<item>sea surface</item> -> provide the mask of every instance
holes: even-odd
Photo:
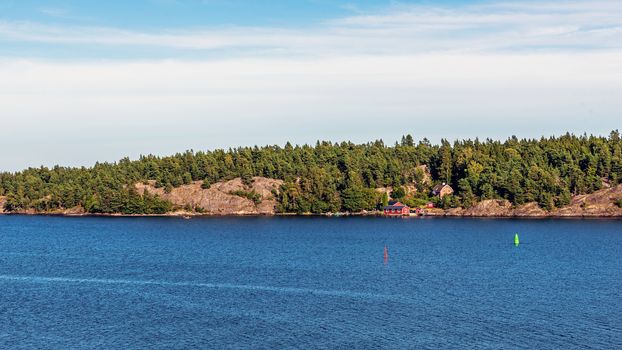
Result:
[[[622,349],[622,221],[601,219],[538,220],[385,218],[265,217],[179,218],[124,218],[0,216],[0,349],[440,349]],[[517,248],[513,242],[517,232],[521,242]]]

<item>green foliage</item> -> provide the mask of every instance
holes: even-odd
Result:
[[[182,178],[183,184],[187,185],[192,183],[192,181],[193,181],[190,173],[189,172],[185,172]]]
[[[440,201],[439,206],[444,209],[447,209],[457,207],[461,204],[458,198],[458,197],[451,195],[447,195],[440,199]]]
[[[377,205],[375,197],[375,194],[373,189],[358,187],[347,187],[342,193],[342,207],[345,211],[350,212],[359,212],[363,210],[371,210],[376,209]]]
[[[615,204],[616,205],[620,208],[622,208],[622,199],[619,199],[614,202]]]
[[[383,206],[387,206],[389,202],[389,198],[386,192],[383,192],[382,194],[381,201],[381,205]]]
[[[463,178],[458,181],[458,190],[461,195],[461,206],[465,208],[471,208],[475,203],[476,199],[471,186],[471,183],[468,178]]]
[[[406,191],[402,186],[398,186],[394,188],[391,194],[391,197],[397,200],[402,200],[406,195]]]
[[[126,190],[114,191],[108,190],[101,193],[103,194],[91,195],[85,202],[84,207],[87,212],[92,213],[97,213],[110,214],[114,213],[131,214],[164,214],[168,212],[172,209],[172,204],[146,192],[142,196],[133,190]]]
[[[133,162],[126,158],[114,163],[97,163],[92,168],[44,167],[27,169],[16,173],[0,172],[0,194],[6,197],[5,211],[27,210],[48,211],[79,206],[92,213],[161,213],[171,210],[171,204],[155,196],[137,194],[133,184],[152,181],[167,194],[175,187],[202,180],[204,189],[214,183],[239,177],[249,187],[256,176],[281,179],[285,184],[273,193],[279,212],[310,213],[369,210],[377,208],[386,202],[384,196],[373,189],[392,186],[395,196],[409,205],[425,203],[432,185],[443,182],[450,184],[456,192],[446,200],[435,199],[435,205],[443,207],[461,206],[468,207],[483,199],[507,199],[516,205],[534,201],[548,209],[567,205],[573,195],[590,193],[601,188],[604,181],[614,186],[622,181],[622,142],[618,131],[613,131],[608,137],[567,135],[537,139],[520,139],[513,137],[505,141],[485,140],[441,141],[441,145],[432,145],[426,138],[417,143],[408,135],[392,147],[379,140],[365,144],[318,142],[314,145],[248,147],[202,152],[187,151],[166,157],[143,156]],[[413,196],[402,195],[401,190],[406,185],[414,185],[418,192]],[[428,175],[418,166],[426,165],[431,175],[431,183],[424,180]],[[256,202],[256,194],[245,192],[243,196]]]
[[[235,191],[231,191],[230,194],[239,196],[250,200],[257,204],[261,203],[262,199],[261,200],[261,195],[254,191],[255,190],[249,191],[237,190]]]

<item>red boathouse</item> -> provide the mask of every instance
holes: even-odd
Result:
[[[389,205],[383,207],[384,215],[389,216],[408,216],[410,213],[410,208],[407,206],[399,202],[396,202]]]

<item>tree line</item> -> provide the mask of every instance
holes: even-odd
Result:
[[[441,140],[440,144],[433,144],[426,139],[416,142],[410,134],[392,145],[386,145],[381,139],[366,144],[318,142],[314,145],[243,147],[228,150],[188,151],[165,157],[147,155],[133,161],[127,158],[113,163],[97,163],[92,167],[48,167],[30,168],[16,173],[0,172],[0,196],[6,196],[5,211],[32,210],[43,212],[80,206],[90,213],[158,214],[173,210],[172,204],[156,196],[137,193],[133,184],[154,180],[156,186],[169,193],[173,188],[196,181],[203,181],[202,188],[208,188],[213,183],[240,177],[244,183],[251,184],[254,175],[284,180],[284,184],[275,194],[278,212],[313,213],[372,210],[387,203],[390,197],[376,188],[392,188],[391,197],[415,206],[431,201],[442,207],[469,207],[481,199],[507,199],[516,205],[534,201],[547,210],[567,205],[573,195],[591,193],[606,184],[614,185],[622,182],[622,160],[620,134],[616,129],[608,137],[566,134],[562,136],[536,139],[519,139],[514,136],[504,141],[492,140]],[[441,199],[430,197],[431,186],[444,181],[455,189],[454,195]]]

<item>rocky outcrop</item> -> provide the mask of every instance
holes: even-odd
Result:
[[[275,213],[275,207],[277,203],[272,192],[279,190],[284,181],[260,177],[254,177],[251,186],[245,185],[240,178],[213,184],[207,190],[201,187],[203,181],[196,181],[191,184],[173,188],[170,193],[165,193],[164,188],[154,188],[155,181],[150,181],[145,184],[141,183],[135,185],[138,192],[142,194],[146,191],[169,201],[174,205],[181,208],[189,207],[202,214],[219,215],[270,215]],[[258,196],[258,201],[256,202],[240,194],[255,192]]]
[[[487,213],[488,216],[508,216],[512,209],[511,203],[506,200],[484,200],[477,203],[472,207],[464,211],[463,216],[482,216],[482,213]]]
[[[525,204],[514,208],[508,200],[484,200],[477,203],[472,207],[467,209],[459,208],[454,208],[446,210],[434,209],[426,209],[424,214],[435,216],[455,216],[478,217],[622,217],[622,209],[614,203],[622,198],[622,185],[603,189],[587,195],[579,195],[574,197],[569,205],[549,212],[539,207],[537,203],[533,202]]]
[[[76,207],[69,208],[62,211],[62,215],[73,216],[78,216],[86,214],[86,213],[85,209],[81,206],[74,206]]]
[[[4,208],[6,201],[6,197],[4,196],[0,196],[0,214],[3,213],[4,213]]]
[[[550,214],[553,216],[562,217],[569,216],[602,217],[622,216],[622,209],[615,204],[615,201],[622,199],[622,185],[617,185],[617,186],[604,189],[595,192],[591,194],[574,196],[569,206],[555,210]]]
[[[512,210],[511,216],[520,217],[541,217],[546,216],[550,213],[540,207],[537,202],[531,202],[518,207]]]
[[[426,210],[428,215],[432,215],[437,216],[440,214],[446,216],[463,216],[465,211],[463,208],[451,208],[444,211],[440,211],[439,209],[433,210],[435,209],[428,209]]]

